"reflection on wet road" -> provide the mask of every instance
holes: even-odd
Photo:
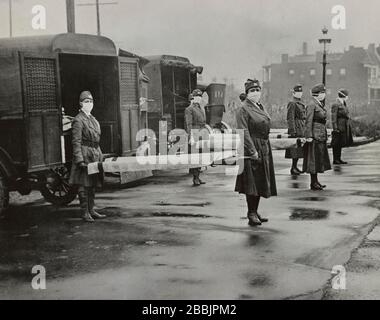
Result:
[[[207,169],[202,175],[208,184],[194,189],[187,171],[159,172],[157,176],[148,178],[134,188],[118,189],[113,185],[98,195],[97,202],[100,212],[107,215],[107,219],[90,224],[82,223],[77,202],[61,210],[44,203],[37,195],[34,201],[13,203],[7,215],[0,218],[0,298],[65,299],[95,298],[118,299],[263,299],[322,298],[324,286],[331,280],[331,268],[335,265],[344,265],[373,225],[379,213],[380,167],[380,141],[372,144],[348,149],[344,154],[350,165],[340,168],[335,165],[333,170],[319,176],[329,189],[317,192],[309,190],[309,177],[306,173],[292,178],[289,173],[289,161],[283,157],[283,151],[273,151],[279,196],[261,200],[259,212],[268,217],[270,221],[257,228],[248,227],[245,217],[247,212],[245,197],[234,192],[235,176],[225,175],[223,166]],[[45,265],[47,273],[47,290],[35,291],[30,288],[31,268],[37,264]]]

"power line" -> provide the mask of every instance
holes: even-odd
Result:
[[[110,2],[100,3],[99,0],[95,0],[97,1],[94,3],[80,3],[76,5],[79,6],[96,6],[97,25],[97,35],[99,36],[101,35],[100,18],[100,6],[105,5],[114,5],[119,3],[117,2]]]

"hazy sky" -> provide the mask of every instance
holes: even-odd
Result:
[[[192,63],[204,66],[204,79],[209,82],[215,75],[220,82],[225,77],[233,79],[236,85],[241,85],[247,77],[262,78],[261,65],[278,61],[281,53],[297,54],[301,52],[303,40],[308,42],[309,51],[320,49],[318,42],[322,25],[328,25],[332,41],[331,51],[341,51],[351,45],[367,47],[368,43],[380,44],[380,0],[195,0],[100,0],[104,2],[119,2],[115,5],[104,5],[101,9],[101,22],[102,34],[114,40],[117,45],[124,49],[141,55],[170,54],[188,57]],[[61,33],[66,31],[65,0],[13,0],[13,32],[15,36]],[[96,33],[95,6],[76,6],[76,28],[78,33]],[[32,7],[37,4],[45,5],[47,12],[47,30],[33,30],[31,26]],[[334,5],[344,5],[346,12],[347,26],[346,30],[331,30],[332,15],[331,10]],[[7,37],[9,33],[8,0],[0,0],[0,37]],[[95,3],[95,0],[77,0],[77,3]]]

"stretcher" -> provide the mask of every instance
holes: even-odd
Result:
[[[224,160],[236,157],[238,151],[234,150],[226,150],[228,151],[223,151],[203,153],[181,154],[175,155],[157,155],[141,156],[119,157],[105,159],[105,162],[94,162],[88,164],[88,174],[90,175],[98,173],[102,171],[106,173],[125,172],[133,172],[151,170],[164,170],[187,169],[199,167],[205,167],[220,162],[220,164]]]
[[[239,145],[234,142],[228,141],[228,147],[234,143],[235,149],[220,150],[216,148],[218,151],[205,152],[201,153],[157,155],[134,156],[124,157],[107,158],[104,162],[96,162],[88,164],[88,174],[90,175],[98,173],[102,171],[106,173],[112,173],[135,172],[151,170],[166,170],[187,169],[199,167],[204,167],[219,163],[221,164],[228,159],[230,159],[232,165],[239,159],[238,150]],[[270,139],[272,149],[284,149],[298,145],[297,144],[297,138],[287,138],[283,139]],[[222,149],[227,146],[226,145],[217,145]]]

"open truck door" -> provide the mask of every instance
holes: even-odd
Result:
[[[65,205],[73,201],[77,194],[77,187],[69,185],[70,168],[64,164],[65,160],[65,156],[62,129],[63,131],[62,117],[60,84],[58,59],[56,54],[42,55],[41,54],[35,55],[20,53],[20,68],[22,84],[23,107],[27,154],[27,169],[29,173],[40,172],[38,179],[41,193],[47,201],[56,205]],[[46,172],[42,176],[41,172]]]
[[[139,73],[138,58],[118,57],[119,61],[119,78],[120,112],[121,136],[122,156],[131,155],[135,153],[138,146],[138,141],[136,141],[136,135],[140,127],[139,85]]]
[[[58,60],[56,54],[34,56],[30,54],[20,53],[20,67],[22,84],[24,112],[24,121],[26,130],[27,164],[29,172],[38,171],[51,168],[62,164],[62,148],[61,144],[62,128],[62,115],[60,101],[60,90],[58,72]]]

